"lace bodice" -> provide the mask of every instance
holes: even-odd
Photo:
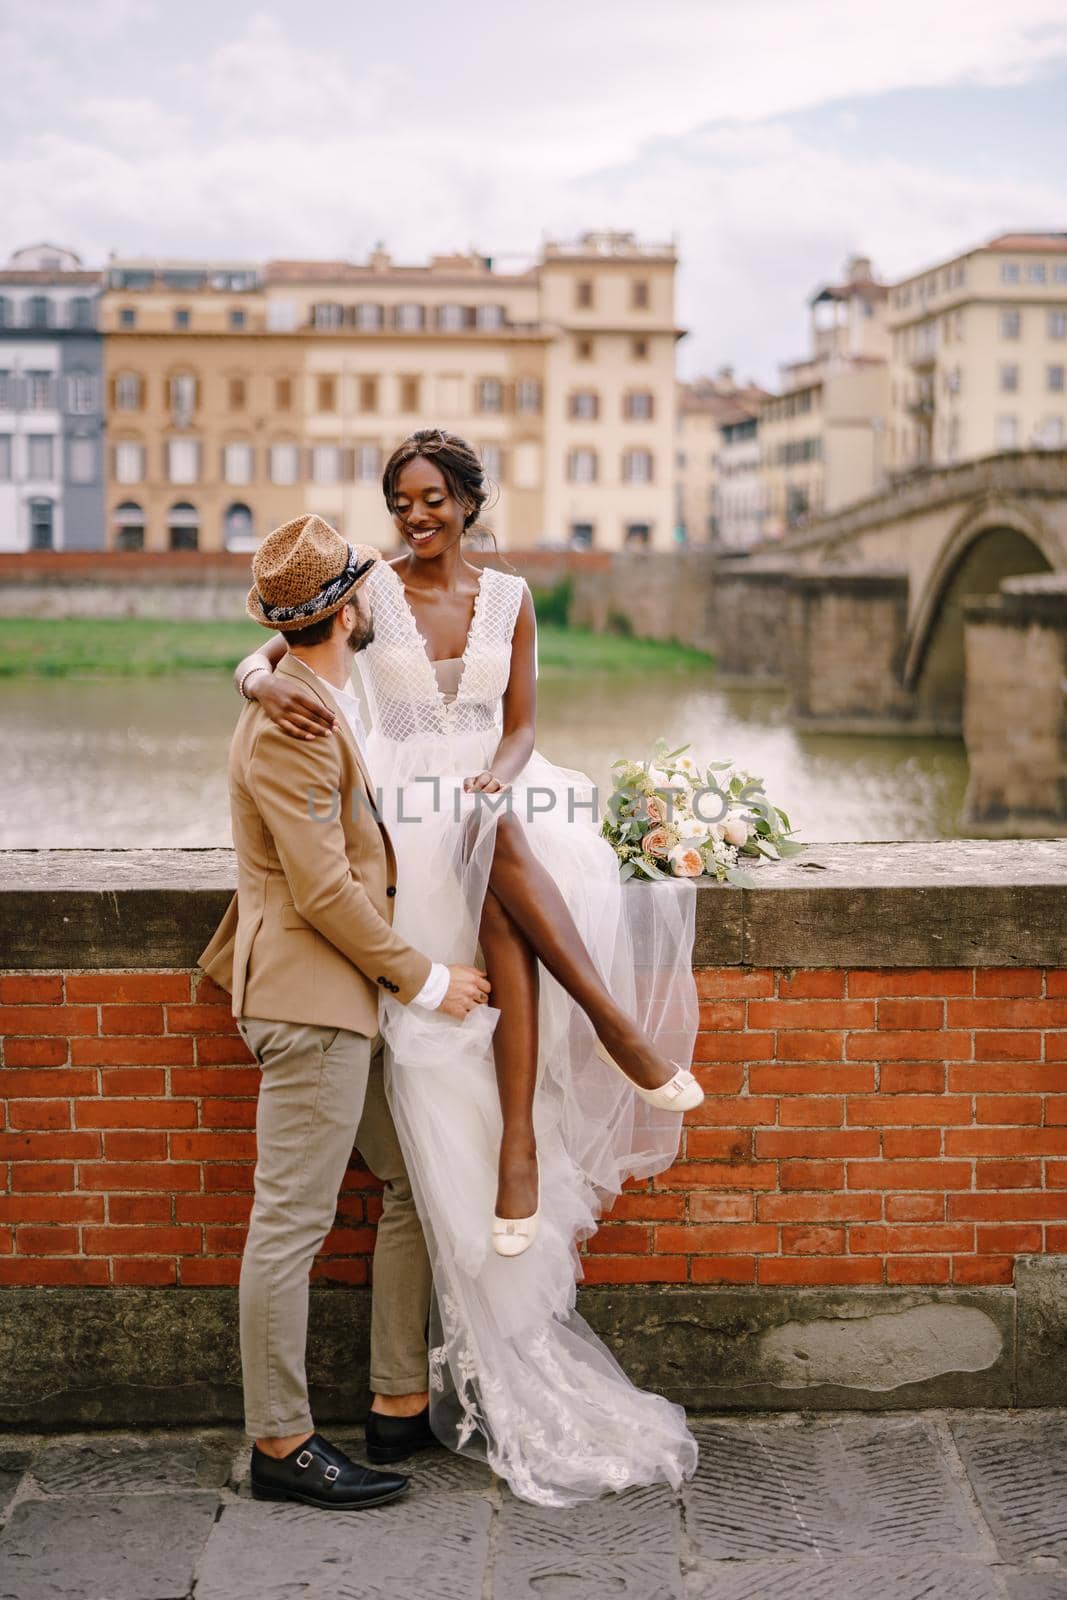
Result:
[[[484,567],[453,698],[443,691],[399,577],[387,562],[380,562],[367,579],[367,594],[372,610],[374,639],[356,658],[377,735],[397,741],[484,732],[500,722],[500,703],[510,675],[512,636],[525,585],[523,578]]]

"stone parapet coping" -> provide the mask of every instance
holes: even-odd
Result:
[[[1067,839],[813,844],[790,862],[761,864],[752,889],[702,884],[697,899],[696,966],[767,966],[788,967],[1067,966]],[[232,850],[209,849],[0,850],[0,970],[191,968],[221,916],[236,881]],[[627,893],[656,893],[655,887],[633,885]]]

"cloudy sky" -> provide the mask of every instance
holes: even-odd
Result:
[[[856,250],[870,254],[881,273],[898,276],[1008,228],[1067,229],[1067,0],[621,0],[400,0],[181,0],[0,0],[0,256],[39,238],[70,245],[95,265],[109,254],[364,256],[378,239],[404,262],[467,247],[521,265],[548,238],[609,226],[679,243],[682,372],[689,376],[727,363],[766,382],[806,345],[806,297]]]

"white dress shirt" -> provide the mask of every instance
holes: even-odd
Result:
[[[313,671],[315,676],[331,694],[351,731],[362,756],[367,762],[366,732],[363,722],[358,699],[348,688],[340,688]],[[420,1005],[435,1011],[444,999],[450,983],[449,968],[444,964],[435,961],[423,986],[410,1003]]]

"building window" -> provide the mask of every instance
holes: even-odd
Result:
[[[228,404],[231,411],[243,410],[247,402],[247,389],[245,377],[231,376],[228,380]]]
[[[0,481],[10,481],[12,474],[12,436],[8,434],[0,434]]]
[[[119,310],[118,317],[120,327],[125,328],[132,328],[136,326],[136,311],[134,308],[124,307]]]
[[[188,308],[179,308],[174,311],[173,318],[173,322],[175,330],[185,330],[189,328],[190,324],[190,312]]]
[[[1018,339],[1021,335],[1021,313],[1017,310],[1005,310],[1000,313],[1000,334],[1003,339]]]
[[[587,549],[593,546],[595,534],[595,524],[587,522],[575,522],[570,525],[570,539],[572,547],[576,549]]]
[[[379,331],[383,327],[384,319],[383,309],[381,305],[369,303],[360,303],[355,306],[354,319],[354,324],[357,329],[363,331]]]
[[[461,305],[449,303],[439,306],[437,312],[437,327],[443,331],[462,331],[467,322],[465,308]]]
[[[169,381],[169,402],[174,421],[180,426],[185,425],[191,418],[197,408],[197,381],[195,375],[188,373],[180,373],[172,376]]]
[[[195,484],[199,478],[199,443],[191,439],[169,440],[166,445],[168,479],[171,484]]]
[[[28,379],[28,404],[30,410],[48,410],[53,408],[53,382],[51,373],[31,370],[27,375]]]
[[[286,375],[275,379],[275,408],[280,411],[290,411],[292,403],[292,379]]]
[[[32,499],[29,506],[30,530],[30,549],[35,550],[51,550],[54,545],[54,506],[52,501],[45,499]]]
[[[250,444],[241,442],[227,444],[223,450],[223,477],[228,484],[250,484],[253,477],[253,449]]]
[[[569,414],[573,419],[589,421],[598,419],[599,413],[599,395],[592,391],[578,391],[571,394],[569,406]]]
[[[476,311],[476,326],[480,329],[486,331],[495,331],[503,328],[505,324],[505,308],[497,304],[480,305]]]
[[[274,332],[293,332],[298,328],[299,312],[296,303],[290,299],[273,299],[267,302],[266,313],[267,330]]]
[[[630,523],[626,525],[625,538],[626,545],[641,547],[648,546],[651,540],[651,525],[645,521],[638,523]]]
[[[1046,267],[1044,263],[1030,263],[1027,268],[1027,280],[1032,283],[1044,284],[1047,278]]]
[[[1017,364],[1002,364],[1000,368],[999,386],[1001,392],[1017,392],[1019,387],[1019,368]]]
[[[648,359],[649,351],[648,339],[644,338],[635,338],[631,340],[631,355],[634,360],[643,360]]]
[[[51,435],[32,435],[28,435],[28,478],[37,481],[48,481],[54,478],[54,441]]]
[[[5,328],[13,326],[12,307],[12,303],[9,298],[0,295],[0,328]]]
[[[173,551],[184,550],[194,550],[198,549],[199,515],[194,506],[186,501],[172,504],[168,513],[167,523],[169,548]]]
[[[254,547],[255,542],[252,511],[246,503],[234,502],[227,507],[223,520],[223,541],[225,549],[246,550]]]
[[[597,481],[597,456],[595,450],[584,448],[571,450],[568,459],[568,481],[579,483],[591,483]]]
[[[378,408],[378,380],[376,376],[364,375],[358,378],[358,407],[363,412],[376,412]]]
[[[479,452],[485,473],[496,482],[501,482],[503,474],[503,455],[501,447],[495,443],[485,443],[480,447]]]
[[[115,405],[117,410],[135,411],[140,409],[142,404],[142,382],[140,376],[134,373],[119,373],[115,380]]]
[[[314,482],[321,484],[333,484],[339,482],[341,477],[341,452],[339,446],[323,445],[312,448],[312,477]]]
[[[1048,338],[1057,340],[1067,338],[1067,312],[1061,311],[1050,311],[1048,315],[1047,324]]]
[[[335,412],[337,408],[337,385],[335,376],[318,376],[316,383],[316,409],[320,412]]]
[[[1001,262],[1001,281],[1007,284],[1018,283],[1020,280],[1020,267],[1018,263],[1008,262]]]
[[[584,361],[593,359],[594,351],[594,342],[591,338],[585,337],[575,339],[575,359]]]
[[[478,381],[476,388],[476,409],[483,413],[500,413],[503,409],[503,383],[497,378],[484,378]]]
[[[141,506],[133,502],[123,502],[116,508],[113,519],[114,539],[114,547],[119,550],[128,551],[138,551],[144,549],[145,535],[144,513]]]
[[[413,303],[402,303],[395,308],[394,317],[395,326],[398,331],[413,332],[422,330],[425,323],[425,316],[424,309],[421,305]]]
[[[242,309],[230,309],[228,316],[229,327],[235,331],[244,329],[246,325],[246,312]]]
[[[312,317],[313,326],[317,329],[328,330],[337,330],[343,325],[343,308],[337,303],[318,303],[313,306]]]
[[[14,409],[14,388],[10,371],[0,369],[0,411],[9,411]]]
[[[1063,392],[1065,387],[1065,366],[1061,364],[1054,364],[1047,367],[1047,389],[1052,392]]]
[[[38,330],[50,328],[53,322],[53,310],[51,301],[47,296],[36,295],[30,297],[27,303],[27,325],[32,329]]]
[[[632,281],[631,288],[631,309],[640,310],[648,309],[650,302],[650,286],[648,280],[641,279]]]
[[[1048,449],[1063,449],[1065,432],[1064,419],[1059,416],[1045,418],[1038,431],[1038,440],[1040,447]]]
[[[1054,264],[1052,274],[1054,281],[1058,283],[1067,283],[1067,263],[1063,264]]]
[[[1018,418],[1013,415],[1003,415],[996,419],[995,435],[997,448],[1003,450],[1016,448],[1018,443]]]
[[[356,446],[354,463],[356,479],[361,482],[376,481],[382,474],[382,453],[379,446],[370,444]]]
[[[92,329],[94,325],[93,307],[89,297],[79,296],[71,300],[69,308],[69,321],[72,328],[80,330],[87,330]]]
[[[624,414],[627,419],[634,420],[651,420],[654,412],[654,399],[652,394],[648,392],[633,392],[626,395],[624,402]]]
[[[653,459],[650,451],[642,449],[632,449],[623,453],[623,481],[631,483],[647,483],[652,481],[653,473]]]
[[[523,414],[538,413],[541,408],[541,385],[538,379],[530,377],[522,377],[516,382],[515,397],[515,403],[516,411]]]
[[[298,481],[299,469],[298,447],[290,442],[273,445],[270,450],[270,476],[272,484],[281,485],[292,485]]]
[[[594,286],[591,280],[584,279],[575,281],[575,306],[580,309],[588,309],[594,306]]]
[[[71,439],[68,443],[68,457],[67,464],[69,481],[74,484],[91,484],[97,481],[97,442],[91,438],[80,437]]]
[[[413,375],[401,376],[399,380],[400,392],[400,410],[404,413],[417,413],[420,409],[420,381],[418,377]]]
[[[95,376],[87,372],[77,372],[68,375],[66,382],[67,394],[67,410],[69,414],[78,415],[92,414],[97,409],[97,389]]]
[[[141,483],[144,479],[145,453],[143,445],[135,442],[122,442],[115,445],[114,460],[114,471],[116,482],[125,485]]]

